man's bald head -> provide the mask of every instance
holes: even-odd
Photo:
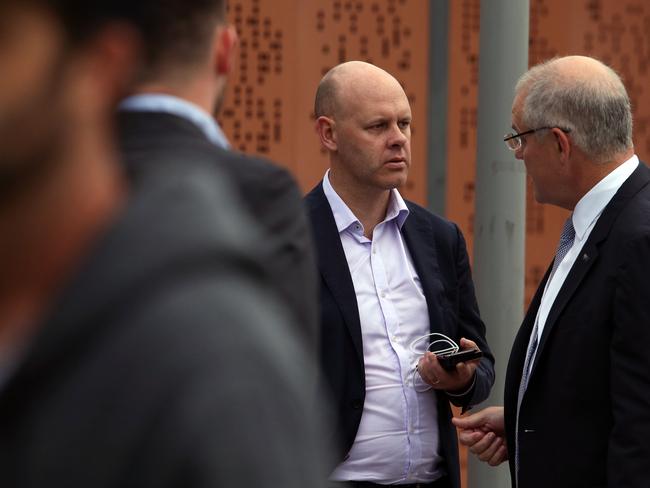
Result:
[[[393,84],[401,87],[396,79],[388,72],[372,64],[360,61],[350,61],[338,65],[328,71],[321,80],[318,86],[315,99],[314,112],[316,118],[323,116],[334,117],[344,115],[345,100],[372,88],[378,83],[387,84]]]
[[[571,137],[576,146],[596,162],[604,162],[632,148],[632,118],[630,101],[622,81],[615,71],[596,59],[584,56],[569,56],[550,60],[533,67],[521,77],[516,86],[516,99],[523,99],[522,120],[526,128],[551,127],[559,127],[570,130]]]

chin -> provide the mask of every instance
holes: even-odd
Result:
[[[406,184],[408,178],[404,177],[402,178],[395,178],[390,180],[385,183],[384,188],[391,190],[396,188],[398,189]]]
[[[536,202],[540,204],[548,204],[553,202],[550,202],[548,197],[537,189],[537,187],[533,187],[533,191],[534,197]]]

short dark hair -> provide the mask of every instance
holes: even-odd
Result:
[[[316,92],[314,104],[314,114],[316,119],[322,116],[332,117],[339,114],[340,110],[338,96],[339,98],[340,84],[338,80],[342,65],[337,65],[329,70],[320,81]]]
[[[0,0],[3,4],[25,6],[31,5],[45,8],[53,14],[61,23],[69,43],[74,46],[86,40],[107,24],[115,22],[125,22],[131,24],[133,19],[143,16],[144,12],[139,6],[139,0]]]
[[[225,21],[226,11],[225,0],[131,0],[145,10],[146,15],[138,15],[132,20],[141,36],[143,44],[143,69],[142,78],[147,79],[157,76],[161,70],[187,67],[197,64],[207,56],[210,48],[210,41],[215,25]]]
[[[316,93],[314,107],[314,113],[316,118],[323,116],[332,116],[334,109],[334,105],[336,93],[335,81],[330,77],[325,76],[321,81],[318,86]]]

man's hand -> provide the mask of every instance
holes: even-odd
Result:
[[[451,371],[446,371],[440,364],[435,354],[427,351],[420,359],[418,365],[418,371],[423,380],[435,389],[447,391],[453,393],[460,393],[466,391],[471,385],[477,364],[481,361],[477,359],[471,361],[458,363],[455,370]],[[478,347],[473,341],[463,338],[460,342],[461,349],[478,349]]]
[[[453,424],[459,429],[459,439],[460,443],[468,447],[471,452],[477,455],[480,460],[486,462],[492,466],[497,466],[508,459],[508,455],[505,437],[504,414],[503,407],[490,407],[473,414],[462,417],[456,417],[452,419]]]

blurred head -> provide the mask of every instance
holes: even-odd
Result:
[[[585,170],[585,165],[606,165],[633,149],[632,138],[632,118],[630,102],[622,81],[612,69],[592,58],[581,56],[570,56],[551,60],[532,68],[522,76],[517,84],[513,108],[513,129],[517,132],[545,128],[522,137],[522,145],[515,153],[517,158],[522,159],[533,182],[536,198],[539,202],[565,205],[567,199],[574,200],[570,193],[579,183],[575,181]]]
[[[225,0],[137,0],[140,7],[146,11],[148,15],[133,17],[144,43],[144,60],[138,79],[139,83],[169,83],[176,85],[191,82],[196,76],[205,74],[206,70],[219,83],[215,113],[221,104],[226,78],[232,68],[237,38],[235,29],[226,23]]]
[[[387,190],[400,186],[406,182],[411,161],[410,140],[411,111],[407,96],[398,81],[386,71],[365,62],[353,61],[334,66],[322,79],[317,90],[315,104],[316,127],[323,147],[330,153],[331,176],[353,188],[363,189]]]
[[[112,117],[113,107],[128,85],[136,51],[136,43],[133,34],[122,21],[122,0],[0,0],[0,115],[0,203],[14,191],[18,191],[32,179],[42,176],[45,171],[68,156],[73,145],[79,146],[82,140],[101,131],[105,132]]]

